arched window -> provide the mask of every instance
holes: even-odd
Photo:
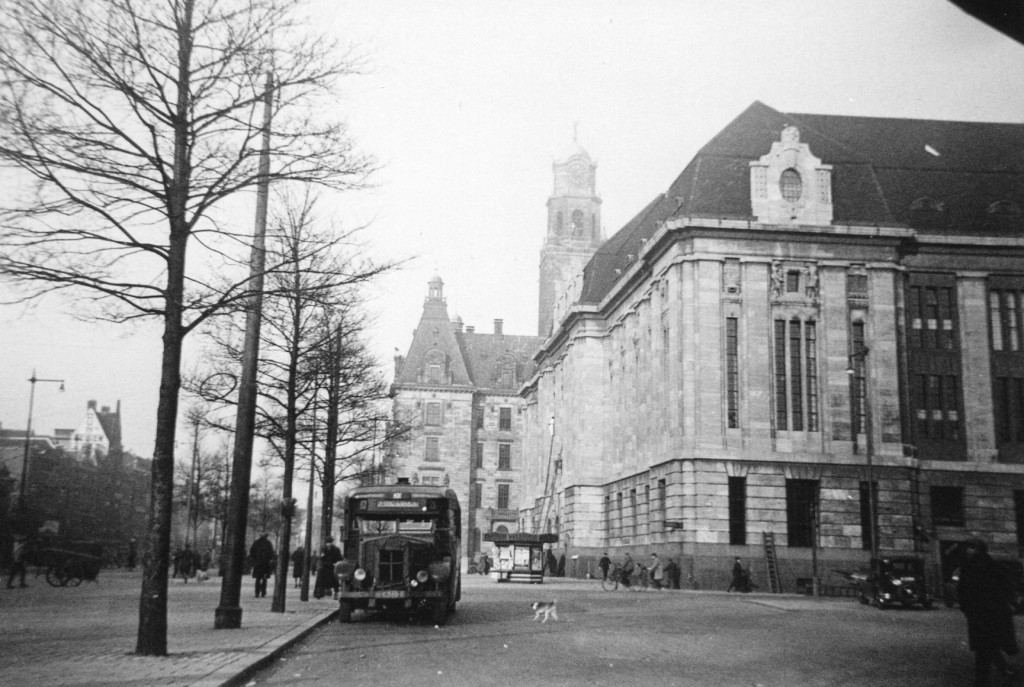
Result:
[[[780,189],[783,199],[788,202],[794,203],[800,200],[802,193],[802,181],[798,172],[792,168],[788,168],[781,173],[780,180]]]
[[[578,209],[573,211],[572,216],[572,237],[581,237],[583,232],[583,212]]]

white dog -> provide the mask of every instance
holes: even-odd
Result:
[[[532,604],[532,608],[535,612],[534,618],[531,622],[538,620],[543,614],[542,624],[547,622],[549,616],[558,622],[557,607],[557,601],[551,601],[549,602],[536,602]]]

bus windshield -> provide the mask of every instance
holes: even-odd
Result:
[[[378,535],[404,533],[431,534],[434,530],[435,520],[431,519],[409,518],[396,517],[392,518],[368,517],[358,517],[358,526],[360,533],[367,535]]]

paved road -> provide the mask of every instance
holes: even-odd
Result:
[[[716,592],[603,592],[594,582],[549,580],[542,586],[497,584],[479,576],[465,576],[463,602],[450,626],[358,615],[352,624],[329,623],[319,628],[253,680],[255,684],[300,687],[329,684],[470,687],[522,685],[610,687],[641,685],[692,687],[880,687],[942,687],[971,684],[972,654],[967,650],[963,618],[955,609],[880,611],[851,601],[762,594],[741,595]],[[557,597],[560,622],[534,623],[529,602]]]

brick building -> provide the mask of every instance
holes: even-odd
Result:
[[[392,445],[386,480],[405,477],[415,484],[447,485],[458,494],[463,511],[464,551],[468,557],[478,553],[484,532],[513,530],[518,517],[518,486],[522,464],[523,402],[516,392],[533,371],[530,357],[540,343],[539,337],[504,334],[502,320],[495,320],[493,333],[478,333],[473,326],[464,327],[460,318],[449,319],[441,278],[437,275],[430,280],[422,314],[407,355],[396,357],[393,387],[393,416],[398,423],[411,427],[410,435]]]
[[[756,102],[704,146],[669,187],[596,251],[562,299],[548,299],[551,332],[533,359],[537,370],[522,388],[525,411],[520,529],[559,532],[561,547],[585,561],[604,552],[677,556],[697,585],[726,587],[732,557],[748,559],[756,582],[765,587],[764,533],[774,538],[784,589],[810,576],[813,559],[825,584],[835,582],[833,570],[862,566],[872,551],[924,555],[935,575],[951,572],[956,542],[975,534],[987,539],[996,554],[1017,556],[1024,541],[1024,216],[1024,125],[782,113]]]

